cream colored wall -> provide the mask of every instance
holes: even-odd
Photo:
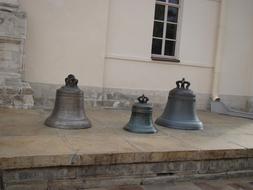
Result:
[[[224,45],[224,50],[222,66],[221,74],[220,89],[220,94],[230,95],[234,95],[253,96],[253,34],[253,1],[251,0],[227,0],[227,10]]]
[[[219,0],[183,0],[183,17],[180,47],[180,63],[152,61],[150,58],[151,50],[154,12],[155,0],[44,0],[20,0],[22,9],[28,13],[28,32],[26,44],[24,61],[26,69],[25,79],[30,82],[62,84],[65,77],[68,73],[75,73],[82,85],[115,88],[158,90],[169,90],[175,86],[174,82],[183,77],[192,82],[192,89],[199,93],[210,93],[213,74],[213,68],[218,25]],[[252,50],[253,43],[252,0],[228,0],[228,10],[225,39],[222,72],[220,88],[221,94],[240,95],[253,95],[253,55]]]
[[[210,93],[213,67],[213,62],[217,30],[219,5],[219,1],[207,0],[184,0],[183,7],[183,17],[180,50],[180,63],[165,62],[151,61],[151,49],[153,25],[155,0],[127,0],[111,0],[107,45],[107,52],[105,76],[105,86],[115,88],[145,89],[158,90],[169,90],[175,86],[175,81],[184,77],[192,82],[192,89],[199,93]]]
[[[79,80],[79,84],[93,86],[102,86],[105,50],[105,45],[107,22],[108,0],[24,0],[20,0],[21,5],[23,10],[26,11],[28,18],[28,32],[24,59],[26,70],[25,75],[25,79],[32,82],[47,83],[53,83],[62,84],[64,79],[68,73],[74,73]]]
[[[250,75],[251,77],[250,76],[249,88],[250,92],[249,95],[252,96],[253,96],[253,64],[252,62],[250,69],[249,67],[250,71]],[[252,43],[253,45],[253,42]]]

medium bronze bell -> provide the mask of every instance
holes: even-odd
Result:
[[[87,128],[91,127],[91,124],[88,118],[86,117],[84,107],[84,100],[83,91],[80,90],[77,85],[78,81],[75,77],[74,75],[68,75],[68,76],[65,80],[65,86],[64,86],[57,90],[56,95],[55,105],[52,113],[47,119],[45,122],[46,125],[50,127],[60,128],[67,129],[78,129]]]
[[[199,119],[196,112],[196,107],[195,103],[196,101],[196,97],[194,93],[189,89],[190,83],[190,82],[185,81],[184,77],[181,81],[177,81],[176,83],[177,87],[170,91],[168,99],[167,104],[163,113],[156,121],[155,123],[162,126],[170,128],[182,129],[191,130],[196,130],[203,129],[203,125],[201,121]]]
[[[139,102],[134,104],[132,108],[132,113],[130,119],[130,120],[126,126],[125,125],[124,129],[130,132],[137,133],[156,133],[157,131],[153,123],[152,114],[152,105],[148,103],[146,103],[150,100],[145,96],[143,95],[138,98],[138,100]]]

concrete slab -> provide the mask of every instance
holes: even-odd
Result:
[[[158,127],[159,132],[156,134],[147,135],[129,133],[121,128],[128,122],[130,115],[130,111],[112,110],[88,110],[87,114],[92,122],[92,128],[83,130],[66,130],[50,128],[45,126],[44,122],[49,113],[41,110],[28,110],[0,109],[0,169],[8,169],[59,166],[74,166],[83,165],[106,164],[142,163],[151,162],[159,162],[185,160],[194,160],[232,158],[245,158],[253,156],[253,124],[252,120],[223,116],[207,112],[199,112],[199,115],[205,126],[204,130],[198,131],[185,131]],[[154,112],[154,119],[161,113],[159,112]]]

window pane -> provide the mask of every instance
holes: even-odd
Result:
[[[162,20],[163,21],[164,20],[165,10],[165,6],[164,5],[160,5],[156,4],[155,11],[155,20]]]
[[[176,39],[177,27],[177,25],[175,24],[171,24],[167,23],[166,36],[166,38],[172,39]]]
[[[158,39],[153,39],[152,48],[152,54],[161,54],[162,50],[162,40]]]
[[[178,18],[178,8],[174,7],[170,7],[169,5],[168,10],[167,21],[172,22],[177,22]]]
[[[159,1],[162,2],[166,2],[166,0],[155,0],[159,2]]]
[[[168,56],[174,56],[175,54],[175,41],[172,41],[166,40],[165,46],[165,50],[164,54]]]
[[[179,4],[179,0],[168,0],[168,3]]]
[[[164,23],[162,22],[154,22],[153,36],[156,37],[161,37],[162,38],[163,37],[163,33]]]

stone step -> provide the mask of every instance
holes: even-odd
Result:
[[[240,118],[233,118],[205,112],[199,112],[200,118],[205,122],[205,129],[201,131],[187,131],[171,129],[157,126],[158,133],[150,135],[128,133],[122,129],[129,119],[130,111],[110,110],[87,110],[87,115],[92,122],[93,126],[85,130],[62,130],[45,126],[44,122],[50,113],[42,110],[26,110],[0,109],[0,178],[4,189],[74,189],[97,188],[108,186],[135,185],[139,186],[195,180],[209,180],[232,177],[253,176],[253,125],[252,121]],[[155,117],[161,113],[154,113]]]

